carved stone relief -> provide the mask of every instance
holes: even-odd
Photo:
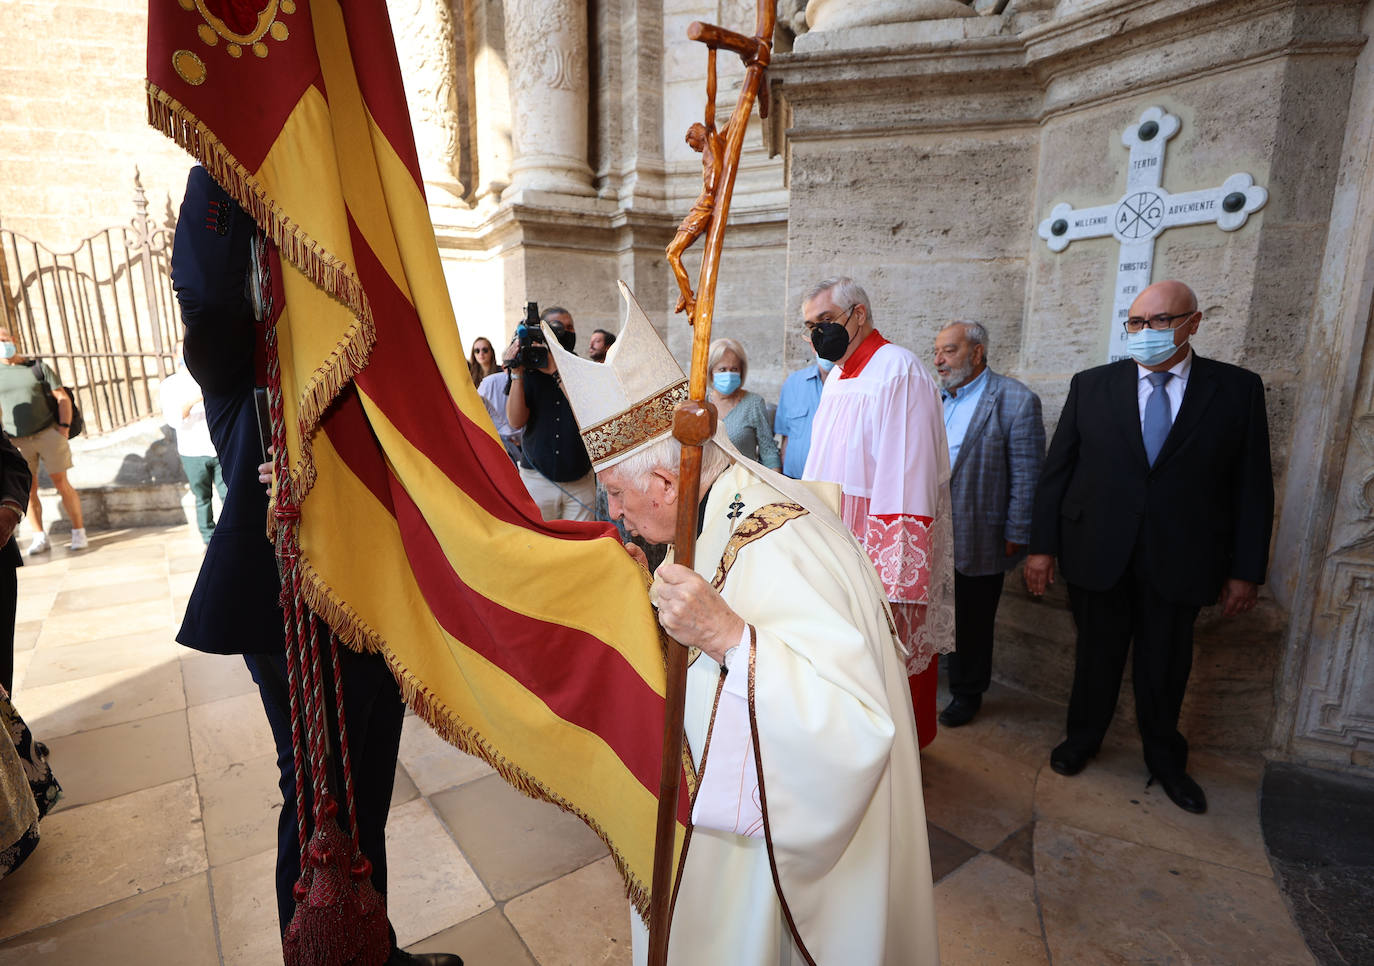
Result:
[[[811,30],[833,30],[854,27],[976,16],[971,0],[861,0],[810,0],[806,9],[806,18]]]
[[[1346,457],[1332,528],[1329,554],[1318,587],[1318,607],[1313,624],[1294,736],[1347,749],[1350,764],[1366,768],[1374,766],[1374,625],[1374,318],[1365,333],[1366,339],[1361,386],[1355,400]]]
[[[457,86],[459,75],[458,53],[459,49],[458,31],[449,0],[389,0],[388,4],[423,178],[428,183],[439,187],[459,198],[465,188],[460,184],[461,140],[462,123]]]
[[[588,83],[587,25],[585,4],[571,0],[508,0],[506,7],[506,46],[511,75],[514,158],[511,191],[537,190],[587,196],[593,194],[587,156]]]

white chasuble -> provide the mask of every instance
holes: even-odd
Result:
[[[920,966],[938,963],[931,875],[914,724],[904,662],[891,628],[880,585],[864,552],[832,515],[806,511],[737,462],[711,486],[695,567],[750,626],[749,639],[733,656],[726,694],[719,664],[700,654],[688,670],[685,731],[706,795],[719,761],[725,800],[758,795],[764,834],[744,835],[695,825],[690,834],[675,906],[668,958],[670,964]],[[647,930],[632,916],[636,964],[647,961]],[[743,715],[712,714],[720,701],[742,699]],[[752,752],[758,752],[751,781],[740,766]]]

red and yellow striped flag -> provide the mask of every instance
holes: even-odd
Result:
[[[280,250],[285,308],[276,326],[290,472],[301,501],[300,540],[307,601],[353,647],[383,653],[415,710],[453,744],[488,761],[516,788],[577,814],[608,844],[640,913],[647,912],[664,710],[664,654],[641,571],[624,552],[609,525],[543,521],[505,452],[471,382],[427,209],[385,0],[150,0],[147,91],[151,122],[187,149],[256,220]],[[687,818],[686,795],[679,806],[679,849]]]

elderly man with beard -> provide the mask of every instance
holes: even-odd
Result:
[[[938,962],[930,868],[915,731],[903,659],[883,587],[865,552],[814,489],[742,458],[721,431],[703,450],[695,568],[669,562],[659,568],[650,593],[664,628],[679,644],[690,648],[684,732],[699,782],[674,907],[668,962],[674,966],[702,963],[765,966],[796,962],[920,965]],[[680,446],[671,434],[673,404],[686,397],[686,379],[642,312],[630,299],[628,320],[604,366],[554,349],[579,426],[615,516],[650,542],[672,542],[681,494],[678,472]],[[646,962],[647,932],[635,917],[634,962]]]
[[[1045,433],[1039,397],[1023,384],[988,368],[988,333],[979,322],[960,321],[943,328],[936,338],[934,359],[942,392],[944,420],[950,457],[954,539],[956,648],[947,658],[951,701],[938,717],[941,724],[954,728],[969,723],[981,708],[982,695],[990,687],[995,618],[1006,572],[1024,558],[1029,541],[1034,495],[1045,452]]]

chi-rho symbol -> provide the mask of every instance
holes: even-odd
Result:
[[[1213,223],[1225,231],[1235,231],[1245,224],[1249,214],[1264,206],[1269,194],[1246,173],[1232,174],[1221,186],[1172,195],[1161,186],[1166,143],[1180,130],[1180,119],[1158,107],[1151,107],[1123,132],[1122,143],[1130,152],[1125,195],[1114,204],[1078,210],[1065,203],[1057,204],[1039,226],[1038,234],[1054,253],[1063,251],[1072,241],[1111,236],[1119,243],[1118,271],[1108,350],[1108,362],[1127,357],[1125,335],[1122,325],[1137,294],[1151,282],[1155,239],[1167,228]]]

